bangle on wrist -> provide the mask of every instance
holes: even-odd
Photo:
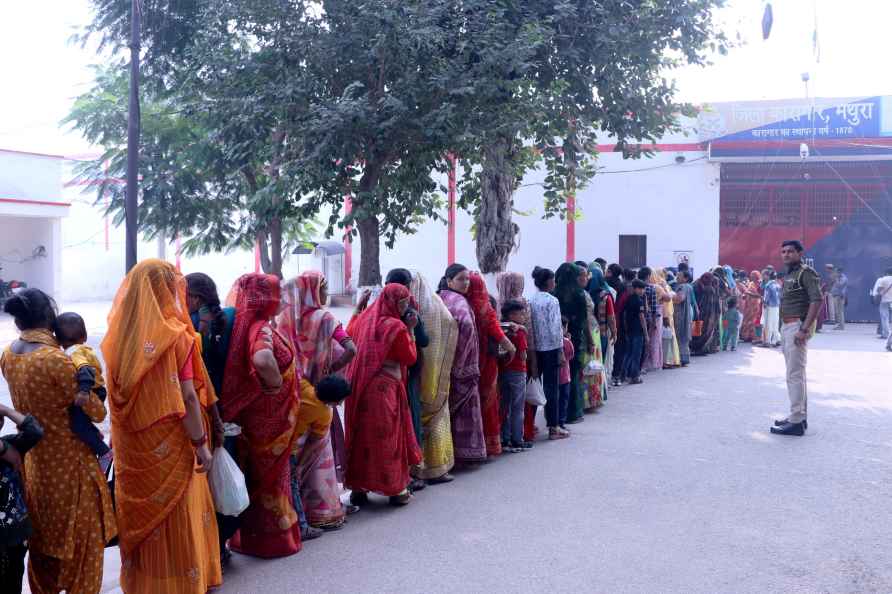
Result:
[[[192,439],[190,436],[190,440],[193,447],[196,448],[200,447],[206,444],[207,440],[207,433],[205,433],[198,439]]]

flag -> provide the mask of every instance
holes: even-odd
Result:
[[[773,23],[773,10],[770,2],[765,5],[762,21],[762,28],[763,40],[767,40],[770,35]]]

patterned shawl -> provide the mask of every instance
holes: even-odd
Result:
[[[484,280],[481,274],[473,271],[470,275],[470,283],[467,295],[467,299],[475,316],[475,323],[478,336],[479,354],[482,369],[484,360],[490,356],[488,347],[489,337],[489,329],[498,324],[498,317],[490,301],[490,297]]]
[[[429,339],[429,346],[423,349],[423,357],[424,363],[421,374],[421,399],[424,407],[423,416],[429,416],[448,404],[451,372],[455,356],[458,336],[458,325],[441,298],[434,292],[420,273],[414,272],[410,291],[415,301]]]
[[[186,306],[186,283],[184,277],[169,263],[154,258],[138,263],[125,278],[117,293],[108,318],[109,329],[100,346],[106,363],[110,397],[115,421],[131,431],[140,431],[167,417],[182,414],[184,410],[178,382],[170,382],[169,377],[179,372],[175,347],[185,335],[191,340],[196,355],[202,350],[199,335],[194,331]],[[217,400],[201,358],[193,357],[196,387],[204,407]]]
[[[522,274],[514,272],[505,272],[498,275],[496,281],[498,293],[498,306],[500,311],[504,303],[513,300],[524,304],[523,325],[526,329],[529,351],[535,351],[535,346],[532,322],[531,307],[527,299],[523,296],[524,286],[524,278]]]
[[[236,317],[232,332],[224,379],[224,389],[221,401],[221,413],[224,419],[229,422],[238,417],[239,413],[261,394],[261,386],[252,363],[252,347],[264,327],[277,312],[280,304],[280,286],[278,277],[271,275],[250,273],[244,275],[237,280],[231,293],[236,297]],[[286,341],[291,349],[290,341]]]
[[[321,298],[321,287],[325,280],[323,274],[317,271],[308,271],[286,283],[283,297],[286,307],[278,319],[279,328],[289,337],[297,347],[303,376],[314,385],[322,379],[330,367],[333,356],[333,335],[339,323],[336,317],[324,307]]]
[[[449,289],[444,289],[438,294],[457,323],[459,332],[452,372],[452,379],[468,380],[480,377],[479,348],[475,317],[470,305],[465,296]]]
[[[351,384],[353,395],[362,394],[371,381],[380,373],[395,339],[401,331],[408,331],[401,317],[398,305],[399,301],[410,297],[409,289],[400,284],[392,283],[386,286],[378,298],[363,314],[355,320],[353,337],[357,347],[357,355],[353,360],[347,370],[347,377]]]

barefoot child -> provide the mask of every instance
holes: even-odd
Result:
[[[55,333],[58,342],[69,355],[77,369],[78,394],[69,410],[71,429],[98,457],[105,456],[109,451],[101,433],[82,408],[88,401],[92,390],[103,403],[107,395],[101,365],[93,349],[86,344],[87,334],[84,321],[77,313],[61,313],[57,318]]]

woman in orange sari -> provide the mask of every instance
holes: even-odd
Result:
[[[487,456],[496,456],[502,454],[501,441],[501,427],[500,398],[498,386],[498,357],[493,351],[500,348],[507,352],[509,357],[514,357],[516,349],[513,344],[505,335],[500,326],[498,317],[492,305],[483,277],[477,272],[471,272],[470,277],[470,284],[467,294],[467,298],[475,317],[479,347],[479,357],[480,375],[479,388]]]
[[[31,592],[38,594],[66,591],[72,594],[94,594],[99,592],[102,584],[104,546],[116,533],[115,519],[107,486],[96,458],[86,444],[71,431],[68,411],[78,391],[75,366],[60,348],[54,337],[55,306],[50,298],[39,289],[28,289],[6,301],[4,310],[14,316],[20,335],[3,354],[0,364],[16,409],[37,419],[44,429],[44,437],[24,458],[24,479],[28,513],[34,532],[28,540],[29,554],[28,574]],[[97,423],[105,418],[105,406],[92,392],[83,410]],[[21,581],[16,584],[0,583],[0,592],[20,591]],[[11,518],[0,518],[1,527]],[[9,492],[3,484],[3,497]]]
[[[231,541],[231,548],[237,552],[263,558],[283,557],[297,553],[301,547],[300,528],[297,515],[292,503],[290,476],[290,456],[296,440],[299,403],[298,387],[300,379],[294,347],[289,339],[271,326],[270,322],[280,311],[280,286],[278,277],[262,274],[247,274],[239,278],[234,288],[236,312],[224,379],[224,390],[219,404],[224,421],[236,423],[243,429],[238,451],[246,454],[246,477],[250,498],[250,507],[243,513],[240,530]]]
[[[372,491],[388,496],[393,505],[405,505],[412,499],[408,490],[410,467],[421,462],[422,456],[415,434],[408,402],[407,387],[408,367],[416,362],[417,353],[412,332],[418,320],[410,315],[404,323],[402,318],[409,306],[410,292],[404,285],[393,283],[387,285],[375,303],[355,320],[351,329],[359,352],[348,368],[347,375],[353,391],[346,403],[346,434],[347,464],[346,486],[352,490],[351,503],[361,505],[367,502],[367,492]]]
[[[130,271],[119,289],[109,316],[109,329],[101,347],[107,365],[112,436],[115,458],[115,492],[122,562],[121,585],[125,593],[201,594],[222,583],[219,546],[214,506],[205,473],[212,463],[208,443],[208,408],[217,401],[200,354],[200,339],[193,329],[186,304],[186,280],[171,264],[158,260],[145,260]]]

